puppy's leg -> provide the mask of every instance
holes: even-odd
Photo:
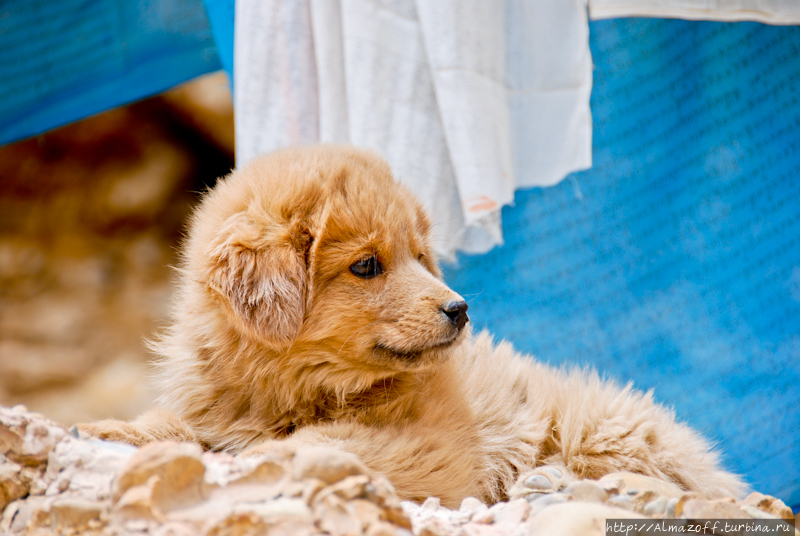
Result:
[[[725,471],[720,467],[719,458],[708,442],[687,426],[677,422],[672,412],[654,402],[651,395],[603,382],[593,375],[572,372],[554,396],[558,403],[548,450],[541,463],[561,462],[578,476],[584,478],[598,478],[613,472],[628,471],[658,478],[675,483],[684,490],[697,492],[710,497],[740,496],[747,488],[738,477]]]
[[[133,421],[129,422],[111,419],[77,425],[80,432],[95,438],[125,443],[136,446],[140,446],[152,442],[169,440],[187,442],[198,442],[196,435],[177,415],[168,410],[156,408],[148,411]]]

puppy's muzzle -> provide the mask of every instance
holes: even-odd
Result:
[[[468,306],[466,302],[462,300],[456,301],[457,300],[452,300],[445,303],[441,308],[442,313],[447,317],[451,324],[460,331],[469,320],[469,318],[467,314]]]

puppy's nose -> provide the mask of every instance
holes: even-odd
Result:
[[[451,323],[459,329],[463,328],[463,327],[469,319],[466,313],[468,306],[466,302],[462,300],[458,301],[453,300],[447,302],[441,307],[441,311],[447,316]]]

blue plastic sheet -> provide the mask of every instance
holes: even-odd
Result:
[[[0,144],[27,137],[98,112],[160,92],[189,79],[220,68],[220,62],[202,0],[3,0],[0,4]]]
[[[458,266],[447,269],[447,282],[470,301],[470,316],[476,329],[485,328],[550,364],[591,365],[622,383],[632,380],[639,389],[654,389],[656,399],[675,408],[677,415],[717,442],[728,468],[742,474],[757,490],[777,496],[796,509],[800,502],[800,182],[800,28],[744,23],[687,22],[674,20],[625,19],[591,22],[590,39],[595,68],[592,107],[594,118],[593,169],[573,175],[556,187],[517,192],[515,207],[503,209],[505,245],[483,256],[461,256]]]

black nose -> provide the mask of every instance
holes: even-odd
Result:
[[[463,327],[469,319],[468,315],[466,313],[468,306],[466,302],[462,300],[458,301],[448,301],[441,307],[441,311],[448,317],[451,323],[459,329],[463,328]]]

